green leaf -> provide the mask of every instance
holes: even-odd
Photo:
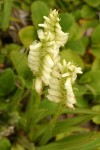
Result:
[[[77,106],[85,108],[88,107],[88,101],[86,100],[85,99],[83,96],[80,96],[76,98],[77,102],[76,106],[77,104]],[[77,92],[80,92],[80,88],[79,91]]]
[[[77,65],[83,68],[84,68],[84,65],[82,60],[76,53],[71,50],[69,50],[65,49],[67,50],[62,50],[60,54],[61,58],[61,62],[64,58],[68,63],[70,61],[75,63]]]
[[[40,1],[36,1],[32,3],[31,7],[31,11],[32,17],[31,15],[33,23],[34,24],[36,28],[38,28],[38,24],[41,23],[45,22],[44,21],[43,15],[44,16],[48,16],[49,12],[49,8],[44,2]]]
[[[75,21],[74,16],[70,13],[62,13],[61,15],[61,19],[60,23],[63,31],[66,32],[70,33],[69,34],[69,41],[72,40],[76,40],[80,38],[81,37],[82,37],[83,32],[81,28],[80,29],[78,25]]]
[[[57,122],[55,126],[53,131],[53,135],[60,134],[60,133],[69,132],[68,128],[71,127],[82,124],[83,123],[91,119],[92,119],[93,115],[83,115],[81,116],[77,116],[72,118],[68,118],[65,120]]]
[[[70,29],[72,25],[73,27],[73,25],[75,22],[75,20],[72,14],[70,13],[61,13],[60,18],[61,16],[60,26],[61,24],[62,29],[64,32],[68,32]]]
[[[81,40],[77,40],[75,41],[69,41],[66,45],[66,47],[79,54],[83,55],[85,52],[85,48]]]
[[[0,138],[0,150],[11,150],[11,145],[8,139],[6,138]]]
[[[10,56],[10,58],[14,66],[14,67],[19,75],[25,79],[30,80],[32,80],[32,74],[28,66],[27,58],[25,54],[20,51],[11,51]]]
[[[100,0],[94,0],[96,1],[92,0],[84,0],[87,4],[93,7],[98,7],[100,4]]]
[[[92,68],[93,71],[100,70],[100,58],[96,58],[93,63]]]
[[[94,10],[89,6],[88,5],[84,5],[81,10],[81,16],[84,18],[88,19],[92,18],[96,15]]]
[[[86,49],[89,44],[89,37],[85,36],[84,35],[81,39],[81,41],[83,44],[85,48]]]
[[[100,48],[99,47],[97,48],[92,48],[91,51],[94,56],[99,59],[100,59]],[[96,44],[95,46],[97,46]]]
[[[92,118],[93,122],[97,124],[100,124],[100,115],[96,115],[96,116]],[[95,105],[95,107],[94,105],[92,109],[95,111],[100,112],[100,105]]]
[[[31,45],[32,43],[36,38],[36,36],[35,31],[33,26],[29,26],[22,28],[19,32],[19,37],[22,43],[25,47],[29,47],[30,43]]]
[[[0,21],[0,25],[3,30],[6,30],[8,28],[11,15],[12,5],[12,0],[4,0],[3,4],[3,8],[1,9],[3,9],[1,15]]]
[[[96,132],[90,132],[92,133],[81,134],[69,136],[70,137],[65,138],[65,140],[60,141],[53,143],[43,146],[37,148],[37,150],[66,150],[67,147],[67,150],[91,150],[97,147],[100,141],[100,134]]]
[[[68,108],[67,107],[64,111],[64,113],[77,114],[87,114],[96,115],[100,115],[100,112],[95,111],[88,108],[89,109],[85,108],[75,108],[75,110],[72,110]]]
[[[93,32],[91,39],[92,45],[92,47],[96,48],[100,48],[100,25],[96,26],[96,27]]]
[[[5,70],[1,73],[0,78],[0,95],[1,97],[5,96],[9,94],[14,90],[15,86],[15,80],[14,71],[13,73],[12,68],[11,70],[10,68]]]
[[[93,95],[95,92],[95,94],[99,94],[100,92],[100,80],[99,79],[100,75],[100,71],[98,70],[96,71],[90,71],[86,73],[81,77],[80,82],[81,84],[85,84],[87,87],[91,87],[88,89],[92,91],[91,92],[93,91]]]

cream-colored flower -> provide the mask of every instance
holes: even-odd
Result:
[[[52,76],[49,83],[50,89],[49,88],[47,98],[52,101],[57,102],[59,102],[66,105],[67,106],[71,108],[74,108],[74,104],[76,103],[76,99],[73,91],[73,87],[72,87],[74,82],[76,78],[78,73],[80,74],[82,73],[81,68],[74,65],[73,63],[69,62],[68,63],[64,60],[63,59],[63,64],[59,63],[58,63],[57,67],[59,68],[55,67],[52,72]]]
[[[45,21],[44,24],[39,24],[39,26],[44,28],[44,31],[49,32],[52,34],[53,42],[54,40],[59,47],[61,46],[65,46],[64,45],[68,39],[68,33],[64,33],[62,30],[60,25],[59,22],[60,21],[58,12],[55,8],[55,10],[51,11],[48,17],[44,16]]]
[[[58,13],[58,11],[54,10],[55,11],[51,11],[48,17],[44,16],[45,22],[44,20],[44,24],[39,24],[40,27],[43,27],[43,31],[42,29],[39,29],[37,32],[39,40],[39,42],[37,42],[35,41],[31,46],[30,44],[30,49],[28,57],[28,62],[29,66],[33,73],[35,75],[39,78],[37,79],[36,80],[36,84],[38,80],[39,79],[47,86],[51,77],[51,73],[53,69],[59,61],[60,59],[59,52],[59,48],[65,44],[68,38],[68,34],[63,32],[61,29],[59,22],[60,21]],[[37,92],[40,93],[42,93],[37,89],[42,89],[37,86],[35,86]],[[57,72],[56,73],[55,75],[59,76]]]

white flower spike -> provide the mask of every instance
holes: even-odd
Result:
[[[74,104],[76,104],[76,100],[75,95],[74,95],[72,86],[76,78],[78,73],[81,74],[82,72],[80,67],[76,67],[73,63],[69,62],[68,63],[64,60],[63,59],[63,64],[58,63],[58,68],[57,68],[52,72],[52,76],[49,83],[50,89],[48,89],[48,93],[47,98],[50,100],[55,102],[59,102],[71,108],[74,108]],[[60,75],[58,76],[59,75],[54,75],[54,72],[56,72]]]
[[[54,66],[58,63],[60,59],[59,54],[59,48],[65,44],[68,38],[68,33],[64,33],[61,29],[59,22],[60,21],[58,11],[56,10],[52,11],[51,11],[48,17],[44,16],[45,22],[44,20],[44,24],[39,24],[40,27],[43,27],[43,31],[42,29],[39,29],[37,32],[39,38],[39,42],[34,41],[32,45],[30,45],[30,49],[28,57],[28,62],[29,66],[35,76],[36,75],[46,86],[50,83],[49,82],[51,75],[52,70]],[[38,86],[35,86],[37,92],[40,93],[40,91]],[[38,80],[36,79],[36,84]]]
[[[38,43],[36,40],[31,46],[30,44],[30,49],[28,57],[28,62],[29,66],[33,73],[36,77],[35,86],[35,88],[38,94],[41,95],[42,93],[43,86],[49,86],[47,98],[51,101],[61,103],[71,108],[74,108],[74,105],[76,102],[75,96],[73,92],[73,84],[75,81],[77,77],[77,74],[82,74],[81,67],[78,67],[71,62],[66,62],[64,59],[62,64],[61,65],[60,60],[59,51],[61,46],[64,46],[68,39],[68,33],[65,33],[63,32],[59,23],[60,19],[59,20],[59,15],[57,10],[52,10],[54,11],[50,11],[50,13],[48,17],[44,16],[44,20],[45,20],[43,24],[40,24],[38,25],[44,29],[39,29],[37,32],[39,40]]]

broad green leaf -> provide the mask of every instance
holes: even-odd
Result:
[[[62,13],[61,15],[61,19],[60,23],[63,31],[66,32],[70,33],[69,34],[69,41],[72,40],[76,40],[80,38],[81,37],[82,37],[83,32],[81,28],[80,29],[78,25],[75,21],[74,16],[70,13]]]
[[[82,10],[78,9],[72,12],[72,13],[75,19],[78,20],[81,18],[81,11]]]
[[[32,3],[31,8],[31,13],[32,21],[36,28],[38,28],[38,24],[41,23],[45,22],[44,21],[43,15],[44,16],[48,16],[49,12],[49,8],[44,2],[40,1],[36,1]]]
[[[98,7],[100,4],[100,0],[94,0],[96,1],[92,0],[84,0],[87,4],[93,7]]]
[[[96,116],[92,118],[93,122],[97,124],[100,124],[100,115],[96,115]],[[92,109],[95,111],[100,112],[100,105],[95,105],[95,107],[94,105]]]
[[[91,89],[91,93],[93,90],[93,95],[95,93],[96,94],[100,94],[100,79],[99,81],[100,75],[100,71],[98,70],[96,71],[90,71],[86,73],[81,77],[80,82],[82,84],[86,85],[89,89],[90,91]]]
[[[0,138],[0,150],[11,150],[11,145],[8,139],[6,138]]]
[[[87,92],[87,90],[86,86],[83,85],[78,83],[74,83],[74,87],[75,87],[74,91],[76,98],[83,95]]]
[[[83,107],[84,108],[88,107],[88,105],[89,105],[87,100],[82,96],[78,96],[77,98],[76,96],[77,104],[75,104],[79,107]],[[80,92],[80,91],[81,90],[77,91]]]
[[[68,108],[67,107],[64,111],[64,113],[75,114],[85,114],[96,115],[100,115],[100,112],[98,112],[88,108],[89,109],[85,108],[75,108],[75,110],[72,110]]]
[[[36,38],[36,36],[35,31],[33,26],[29,26],[22,28],[19,32],[19,37],[22,43],[25,47],[29,47],[30,43],[31,45],[32,43]]]
[[[66,130],[64,132],[60,133],[59,132],[56,136],[56,141],[58,141],[64,139],[64,138],[69,136],[70,135],[74,132],[78,132],[78,133],[82,132],[80,133],[85,132],[83,133],[90,131],[88,129],[77,126],[71,126],[69,127],[70,126],[66,127]]]
[[[20,51],[12,51],[10,54],[10,58],[14,66],[14,67],[16,70],[18,74],[19,75],[25,79],[30,80],[32,80],[32,74],[28,66],[27,58],[25,54]]]
[[[11,15],[12,5],[12,0],[4,0],[3,2],[3,6],[2,10],[3,8],[1,15],[0,21],[0,25],[3,30],[6,30],[8,28]]]
[[[82,9],[81,10],[81,14],[82,18],[84,18],[88,19],[92,18],[96,15],[94,9],[87,5],[83,5]]]
[[[55,126],[53,131],[53,135],[59,134],[62,133],[66,133],[64,132],[68,133],[70,131],[68,129],[71,127],[73,127],[77,125],[79,125],[83,123],[88,121],[88,120],[92,119],[93,115],[83,115],[85,116],[81,115],[83,116],[77,116],[72,118],[68,118],[65,120],[57,122]],[[78,132],[78,129],[77,130]]]
[[[100,31],[100,25],[98,25],[94,30],[91,38],[92,46],[92,47],[96,48],[100,48],[100,33],[99,35]]]
[[[81,40],[77,40],[75,41],[69,41],[66,45],[66,47],[79,54],[83,55],[85,52],[85,48]]]
[[[89,44],[89,37],[85,36],[84,35],[81,39],[81,41],[83,44],[86,49]]]
[[[100,49],[98,44],[98,48],[92,48],[91,50],[92,54],[97,58],[100,59]],[[96,44],[95,46],[97,46]]]
[[[83,28],[79,27],[80,26],[76,23],[74,24],[73,25],[70,29],[69,32],[69,40],[74,40],[72,41],[77,40],[78,40],[82,37],[84,32]]]
[[[68,63],[70,61],[75,63],[77,65],[83,68],[84,68],[84,65],[82,60],[76,53],[71,50],[65,49],[67,50],[62,50],[60,54],[61,58],[61,62],[64,58]]]
[[[94,132],[90,132],[92,133],[81,134],[70,136],[66,138],[60,142],[60,141],[53,143],[43,146],[37,148],[37,150],[66,150],[67,147],[67,150],[92,150],[92,149],[97,147],[100,141],[100,133]]]
[[[96,58],[93,63],[92,68],[93,71],[100,70],[100,58]]]
[[[15,78],[13,70],[9,68],[9,69],[4,70],[0,75],[0,95],[1,97],[6,96],[12,92],[14,90],[15,86]]]
[[[73,27],[73,25],[75,22],[75,20],[72,14],[70,13],[61,13],[60,18],[61,16],[60,26],[61,24],[62,29],[64,32],[68,32],[70,29],[72,25]]]

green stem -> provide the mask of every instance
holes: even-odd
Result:
[[[41,95],[38,95],[36,92],[35,99],[35,108],[39,108],[41,99]]]
[[[58,118],[62,112],[63,108],[62,109],[62,104],[60,102],[57,107],[57,109],[53,117],[50,122],[50,125],[53,129]]]
[[[51,138],[52,138],[53,129],[54,129],[56,122],[58,118],[62,112],[63,108],[61,103],[59,103],[57,107],[57,109],[53,117],[49,123],[49,124],[44,134],[39,143],[41,145],[43,145],[47,143],[50,139]]]

